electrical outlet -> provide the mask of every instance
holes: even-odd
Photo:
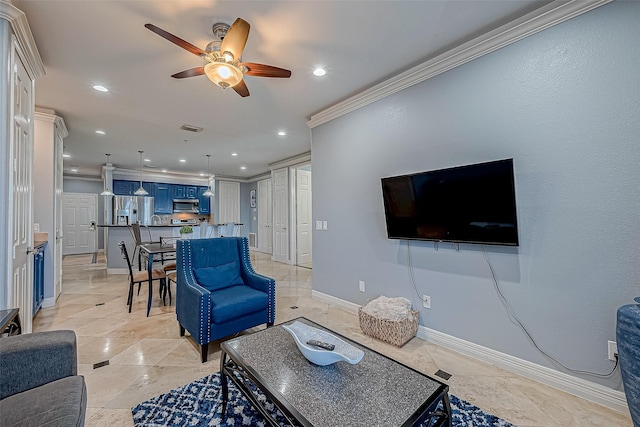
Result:
[[[359,288],[360,292],[365,292],[365,282],[361,280],[359,282]]]
[[[608,341],[608,359],[612,361],[615,361],[618,353],[617,347],[617,343],[614,341]]]
[[[426,308],[430,309],[431,305],[430,298],[430,296],[424,295],[422,296],[423,306],[425,308]]]

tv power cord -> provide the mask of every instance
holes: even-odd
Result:
[[[614,374],[619,364],[619,358],[617,352],[615,355],[615,364],[611,371],[605,374],[571,368],[567,366],[545,351],[540,347],[528,330],[515,314],[512,309],[508,301],[501,290],[492,265],[490,261],[484,244],[482,246],[484,255],[492,276],[494,288],[499,296],[501,302],[507,311],[509,316],[520,328],[536,349],[543,355],[566,370],[575,373],[607,378]],[[409,276],[415,292],[420,301],[424,301],[416,286],[413,270],[410,241],[407,239],[407,249]]]

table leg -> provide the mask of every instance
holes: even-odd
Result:
[[[147,317],[149,317],[150,310],[151,306],[153,293],[152,288],[152,281],[153,259],[153,253],[149,253],[148,258],[148,273],[149,289],[148,296],[147,313]]]
[[[226,356],[226,352],[222,351],[220,358],[220,376],[222,399],[221,421],[225,421],[226,408],[228,401],[228,381],[225,369]]]
[[[443,409],[445,413],[447,416],[446,426],[448,427],[452,427],[452,415],[449,396],[446,392],[443,399]]]

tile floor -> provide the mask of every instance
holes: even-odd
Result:
[[[188,337],[180,337],[174,306],[162,306],[156,296],[149,318],[145,317],[147,294],[145,289],[135,298],[132,313],[128,313],[126,302],[128,279],[123,275],[107,275],[104,257],[91,264],[91,255],[66,256],[63,263],[63,292],[55,307],[42,309],[34,320],[34,331],[73,329],[78,337],[79,373],[85,376],[88,390],[87,426],[133,426],[131,408],[142,401],[217,371],[219,367],[219,345],[210,343],[208,363],[200,364],[199,347]],[[277,323],[301,316],[311,319],[416,369],[431,375],[441,369],[453,375],[447,382],[452,393],[521,427],[532,426],[632,426],[629,416],[614,411],[440,347],[415,338],[400,349],[377,341],[361,334],[356,315],[311,298],[312,281],[311,270],[273,262],[264,254],[252,253],[254,267],[260,273],[276,279],[277,293]],[[109,366],[94,369],[92,364],[109,360]]]

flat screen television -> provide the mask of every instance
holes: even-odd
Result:
[[[513,158],[489,162],[399,176],[381,178],[387,231],[389,239],[411,239],[444,242],[471,243],[518,246],[518,236],[513,165]]]

